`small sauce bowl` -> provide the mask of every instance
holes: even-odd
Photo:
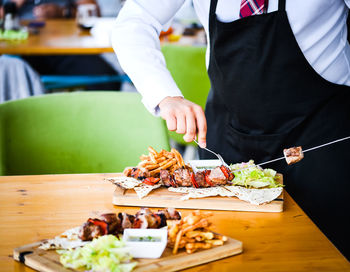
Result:
[[[124,229],[123,238],[123,242],[124,240],[126,247],[130,248],[130,254],[135,258],[160,258],[163,252],[167,245],[167,227],[160,229]]]

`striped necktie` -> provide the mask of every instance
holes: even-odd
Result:
[[[266,13],[268,5],[268,0],[243,0],[241,1],[240,12],[240,18]]]

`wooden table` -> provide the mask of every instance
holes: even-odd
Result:
[[[114,52],[109,42],[104,39],[100,40],[90,35],[88,31],[83,31],[78,28],[75,20],[59,19],[54,20],[47,20],[45,26],[39,30],[39,34],[30,34],[28,40],[25,41],[15,42],[0,41],[0,54],[6,54],[25,55],[29,54],[34,55],[47,55],[90,54],[97,54]]]
[[[83,55],[90,54],[113,53],[114,51],[108,39],[104,38],[100,39],[91,35],[89,31],[81,30],[77,25],[75,20],[69,19],[56,19],[54,20],[47,20],[45,26],[39,30],[39,34],[30,34],[28,40],[15,42],[1,41],[0,39],[0,54],[27,55],[64,55],[79,54]],[[204,35],[205,37],[204,31],[200,31],[194,36],[182,36],[178,42],[171,42],[172,44],[189,45],[189,46],[196,45],[205,46]],[[163,39],[160,44],[170,43]]]
[[[33,271],[20,263],[14,261],[11,256],[13,248],[47,238],[51,238],[69,228],[75,227],[86,221],[92,211],[123,211],[135,213],[139,208],[115,207],[111,204],[114,185],[104,181],[105,177],[117,176],[113,174],[87,174],[85,175],[53,175],[0,177],[0,263],[1,271]],[[350,264],[311,221],[287,193],[285,199],[285,211],[280,213],[229,212],[223,211],[215,212],[213,220],[218,232],[242,241],[245,250],[242,254],[211,263],[189,269],[188,271],[350,271]],[[182,212],[186,215],[186,209]]]

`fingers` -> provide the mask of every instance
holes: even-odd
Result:
[[[191,142],[195,139],[196,135],[197,128],[196,119],[194,113],[192,109],[188,109],[186,115],[186,133],[184,137],[184,140],[187,142]]]
[[[167,123],[168,130],[173,131],[175,131],[177,128],[176,119],[175,115],[170,114],[168,115],[164,118],[166,121],[166,125]]]
[[[196,122],[198,134],[198,142],[201,147],[204,148],[206,147],[206,140],[207,128],[207,124],[204,112],[202,108],[200,107],[199,107],[195,109],[196,118]]]
[[[175,123],[177,123],[177,127],[176,132],[180,134],[185,134],[186,132],[186,116],[181,112],[177,112],[176,117],[177,122]]]
[[[198,141],[201,147],[206,147],[206,141],[207,125],[205,115],[203,110],[200,106],[193,103],[180,97],[166,97],[159,105],[160,111],[162,118],[166,120],[167,126],[169,130],[174,131],[180,134],[185,134],[183,139],[187,142],[190,142],[194,140],[198,131]]]

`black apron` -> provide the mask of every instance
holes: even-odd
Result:
[[[292,32],[285,9],[285,0],[279,0],[279,9],[275,12],[243,18],[229,23],[220,22],[215,15],[218,0],[211,0],[209,23],[210,47],[210,61],[208,71],[212,88],[209,94],[206,109],[206,114],[208,125],[207,143],[209,148],[221,154],[228,163],[244,162],[253,159],[257,163],[283,156],[283,148],[300,145],[305,149],[350,135],[350,87],[332,83],[321,77],[306,60]],[[310,217],[344,254],[349,257],[349,210],[348,202],[350,190],[350,142],[346,141],[307,153],[302,161],[288,167],[285,160],[265,166],[275,169],[284,174],[286,189]],[[212,158],[210,153],[201,151],[201,158]]]

